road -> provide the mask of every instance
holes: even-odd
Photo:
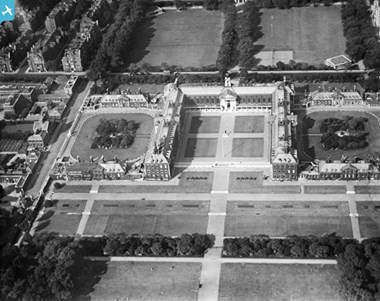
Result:
[[[54,141],[50,146],[50,150],[48,151],[47,156],[44,160],[39,173],[30,175],[33,177],[37,176],[33,186],[26,191],[26,195],[31,195],[35,197],[38,197],[44,183],[49,175],[51,169],[55,161],[57,155],[67,135],[68,130],[70,129],[71,125],[75,118],[82,104],[90,90],[91,82],[84,81],[80,86],[85,88],[78,94],[75,92],[70,101],[72,104],[70,108],[65,113],[63,119],[66,122],[60,124],[57,129],[52,140]]]

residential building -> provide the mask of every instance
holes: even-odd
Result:
[[[31,106],[31,102],[22,94],[16,93],[18,94],[11,94],[3,105],[4,112],[7,112],[18,115],[22,112],[23,109],[29,106]]]
[[[83,71],[86,63],[87,55],[87,50],[91,43],[95,35],[98,31],[98,21],[93,21],[87,17],[83,17],[81,21],[79,31],[74,39],[73,39],[65,50],[62,60],[62,64],[64,72],[79,72]]]
[[[78,76],[72,75],[67,82],[64,88],[65,93],[69,96],[71,96],[73,94],[73,90],[78,80]]]
[[[33,123],[33,130],[34,134],[27,139],[28,143],[28,146],[31,150],[32,148],[37,149],[41,149],[47,146],[50,137],[49,133],[51,130],[51,123],[48,121],[42,121],[42,119],[41,119]]]
[[[70,20],[75,9],[76,4],[78,0],[63,0],[57,4],[52,10],[46,18],[45,23],[46,30],[50,33],[53,33],[57,28],[61,26],[65,26],[67,22],[67,20]]]
[[[11,59],[11,53],[13,50],[13,48],[11,47],[5,47],[1,49],[0,50],[0,71],[3,72],[13,72],[12,64]]]
[[[41,48],[37,48],[34,44],[27,54],[27,58],[29,66],[29,71],[32,72],[45,72],[47,71],[45,65],[45,60],[43,56],[43,52]]]

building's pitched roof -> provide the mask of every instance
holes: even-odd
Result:
[[[294,156],[290,153],[278,153],[273,160],[272,164],[273,163],[284,163],[282,164],[292,163],[296,164],[297,162]]]

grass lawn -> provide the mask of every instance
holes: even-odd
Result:
[[[326,186],[310,186],[305,185],[304,187],[304,191],[305,193],[314,194],[345,194],[346,192],[346,186],[341,185],[337,186],[336,185]]]
[[[230,172],[229,183],[229,192],[232,193],[248,193],[262,188],[263,184],[263,172]]]
[[[350,219],[349,217],[333,216],[326,217],[322,216],[317,217],[313,216],[293,216],[289,215],[277,216],[258,216],[254,215],[250,216],[244,215],[228,215],[226,219],[225,232],[225,236],[249,236],[253,234],[264,234],[276,237],[281,237],[291,235],[312,235],[319,236],[336,232],[338,236],[348,237],[352,237],[352,231]]]
[[[262,9],[261,24],[263,35],[255,44],[264,46],[263,50],[293,50],[293,57],[296,62],[306,62],[310,64],[318,65],[324,62],[327,58],[345,53],[345,40],[341,20],[341,10],[340,6],[332,6],[326,7],[322,6],[316,7],[309,6],[305,7],[286,9]],[[283,62],[288,64],[288,61]]]
[[[357,209],[359,216],[359,223],[361,235],[363,237],[369,238],[372,237],[380,237],[380,202],[365,201],[367,202],[356,202]]]
[[[107,272],[102,276],[100,281],[95,285],[94,289],[90,294],[92,301],[136,300],[165,301],[177,300],[186,301],[193,301],[197,300],[199,282],[201,267],[201,263],[173,263],[151,262],[109,262]]]
[[[232,151],[232,157],[263,157],[264,142],[264,138],[233,138]]]
[[[145,114],[128,114],[125,113],[121,114],[103,114],[95,115],[87,119],[77,134],[77,137],[71,150],[71,154],[75,159],[78,155],[82,160],[89,159],[91,155],[94,158],[98,158],[104,155],[106,159],[112,159],[116,156],[119,160],[132,159],[144,154],[147,150],[150,137],[153,127],[153,118]],[[128,149],[91,149],[91,144],[96,134],[95,130],[101,119],[115,120],[125,118],[127,121],[132,120],[139,125],[133,144]]]
[[[181,215],[187,214],[196,215],[207,215],[209,208],[209,201],[185,201],[179,200],[171,201],[161,200],[157,201],[133,200],[132,201],[128,200],[95,200],[91,212],[93,214],[128,214],[139,215],[137,214],[148,215],[166,214]]]
[[[23,143],[23,140],[18,140],[4,139],[0,139],[0,152],[18,152],[18,151],[21,147]]]
[[[253,234],[266,234],[272,236],[303,235],[321,235],[335,232],[344,237],[352,237],[352,230],[350,218],[348,216],[349,210],[347,202],[332,202],[325,203],[309,201],[296,202],[296,201],[283,202],[275,201],[254,201],[250,202],[242,201],[230,201],[227,205],[227,213],[225,229],[225,235],[230,236],[245,236]]]
[[[33,132],[33,122],[31,123],[27,123],[11,125],[6,125],[3,130],[3,132],[10,133],[10,134],[20,132],[29,132],[27,131]]]
[[[332,117],[341,119],[345,116],[362,117],[368,118],[368,122],[365,122],[366,130],[369,134],[366,140],[368,142],[369,146],[363,149],[351,150],[327,150],[323,149],[320,140],[320,136],[309,136],[309,146],[304,145],[305,150],[303,151],[310,153],[314,153],[316,158],[324,160],[328,159],[328,157],[333,160],[340,160],[343,154],[351,158],[358,157],[358,158],[367,159],[369,154],[376,152],[380,146],[380,126],[378,121],[373,115],[357,111],[332,111],[328,112],[317,112],[309,114],[307,119],[303,119],[303,133],[316,134],[320,134],[319,128],[323,119],[330,118]],[[309,148],[309,151],[305,148]]]
[[[263,133],[264,131],[264,116],[237,116],[235,117],[235,121],[234,132],[237,133]]]
[[[283,264],[237,264],[227,263],[222,265],[219,294],[219,301],[235,300],[244,301],[272,301],[276,300],[311,301],[341,301],[338,291],[338,271],[336,265],[305,265],[291,264],[287,265]]]
[[[169,10],[163,14],[152,19],[148,19],[139,26],[138,30],[139,34],[129,60],[130,63],[135,63],[140,65],[145,62],[155,66],[160,66],[164,61],[170,65],[177,65],[197,67],[210,65],[216,63],[217,56],[221,43],[221,36],[224,26],[224,18],[221,11],[208,11],[201,9],[179,11]]]
[[[83,212],[87,201],[85,200],[58,200],[57,204],[54,206],[50,208],[47,208],[47,210],[54,208],[56,212],[70,212],[81,213]]]
[[[378,186],[366,186],[368,185],[364,186],[360,185],[355,185],[354,187],[356,195],[357,194],[379,194],[380,192],[380,187]]]
[[[54,192],[59,193],[89,193],[91,189],[92,186],[90,185],[65,185],[65,186],[59,189],[54,189]]]
[[[61,235],[75,235],[77,231],[81,218],[81,214],[77,215],[72,215],[60,214],[56,211],[54,215],[52,215],[49,219],[39,222],[41,223],[37,226],[36,233],[47,232],[55,232]]]
[[[217,133],[219,132],[221,116],[192,116],[190,128],[189,132],[193,134],[200,133]]]
[[[187,158],[202,157],[215,157],[216,155],[217,147],[217,143],[218,139],[216,138],[188,138],[185,153],[185,157]]]

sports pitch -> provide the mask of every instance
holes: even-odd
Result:
[[[281,10],[276,8],[274,9],[262,9],[261,24],[263,35],[255,44],[264,46],[263,51],[274,50],[293,50],[293,59],[297,62],[304,62],[315,65],[323,63],[327,58],[345,53],[345,40],[341,20],[341,6],[315,7],[306,7],[294,8]],[[282,58],[284,63],[288,63],[290,57],[287,59]]]
[[[221,36],[224,25],[224,18],[221,11],[208,11],[201,9],[194,9],[180,11],[170,10],[166,11],[161,15],[143,22],[138,29],[139,37],[135,42],[135,46],[129,62],[139,64],[148,63],[154,66],[159,66],[164,62],[170,65],[180,65],[184,67],[200,67],[215,64],[221,43]]]
[[[133,159],[142,155],[147,151],[151,133],[153,126],[153,118],[145,114],[131,114],[127,113],[121,114],[110,114],[104,113],[106,114],[99,114],[92,116],[85,120],[77,126],[78,133],[76,133],[75,141],[71,149],[71,154],[75,159],[78,155],[83,160],[88,160],[92,155],[94,159],[103,156],[109,160],[115,157],[121,160],[129,159]],[[133,120],[138,126],[133,144],[128,149],[91,149],[91,145],[93,140],[96,135],[96,131],[95,130],[101,119],[115,120],[123,118],[129,121]]]

